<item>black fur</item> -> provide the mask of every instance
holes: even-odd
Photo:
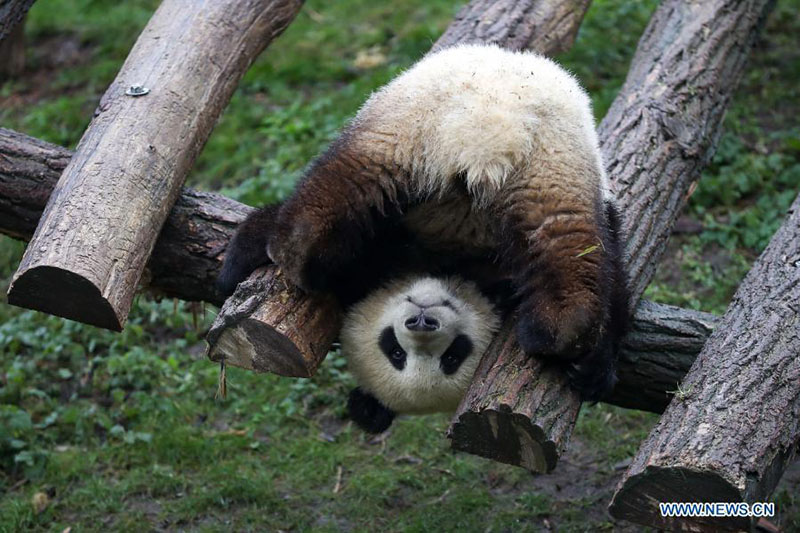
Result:
[[[629,302],[630,296],[628,280],[623,259],[623,250],[621,240],[621,217],[617,208],[612,202],[606,202],[602,211],[605,219],[601,225],[604,256],[602,275],[603,282],[602,291],[603,304],[606,312],[598,344],[578,361],[570,365],[568,372],[572,387],[579,391],[584,401],[598,401],[610,393],[617,381],[616,372],[617,356],[621,340],[628,328],[629,320]]]
[[[359,388],[355,388],[350,393],[347,405],[350,418],[361,428],[370,433],[381,433],[387,430],[391,425],[396,415],[393,411],[387,408],[383,405],[372,395]]]
[[[379,347],[395,369],[402,371],[405,367],[407,356],[406,352],[399,343],[395,333],[394,328],[390,326],[384,329],[381,334],[379,340]]]
[[[456,336],[451,344],[440,359],[440,368],[444,374],[451,375],[455,373],[466,359],[473,352],[473,342],[465,335],[461,334]]]
[[[271,263],[267,251],[267,245],[280,205],[270,205],[261,208],[249,215],[239,226],[227,246],[223,265],[217,280],[217,288],[223,295],[228,296],[232,294],[238,284],[249,276],[256,268]]]

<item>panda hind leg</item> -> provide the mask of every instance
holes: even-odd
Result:
[[[610,390],[615,382],[616,350],[619,336],[614,318],[619,312],[616,308],[627,304],[614,287],[622,273],[617,230],[612,231],[608,216],[600,200],[587,202],[577,196],[570,201],[563,191],[543,188],[521,188],[509,195],[501,221],[501,234],[506,245],[506,259],[514,276],[519,304],[516,331],[518,343],[527,354],[551,358],[568,366],[572,385],[585,400],[597,400]]]
[[[629,310],[630,294],[626,268],[623,259],[623,252],[621,240],[621,217],[614,203],[607,200],[604,204],[605,221],[601,227],[603,248],[602,295],[605,310],[602,328],[596,346],[581,359],[570,364],[568,372],[572,386],[581,393],[583,399],[589,401],[597,401],[612,390],[617,381],[616,374],[617,356],[622,338],[627,332],[630,314]]]

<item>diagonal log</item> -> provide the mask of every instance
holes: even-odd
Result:
[[[483,43],[494,43],[511,50],[535,50],[550,56],[566,51],[572,46],[584,16],[590,5],[592,0],[561,0],[531,1],[509,0],[474,0],[459,11],[454,20],[430,50],[436,51],[454,44]]]
[[[655,12],[638,45],[626,82],[599,128],[601,146],[610,177],[625,218],[626,254],[632,290],[632,309],[652,277],[674,223],[692,186],[714,152],[724,112],[743,71],[744,62],[772,4],[769,0],[715,0],[704,2],[685,0],[664,0]],[[538,360],[525,357],[515,343],[499,339],[486,356],[455,416],[449,434],[454,448],[512,464],[531,467],[538,472],[549,472],[555,465],[560,451],[565,448],[580,409],[579,397],[568,387],[564,374],[543,368]],[[487,370],[497,366],[507,370],[492,373]],[[522,461],[526,457],[538,457],[536,462]],[[539,402],[543,398],[552,398],[552,402]]]
[[[164,0],[145,27],[117,76],[104,95],[92,120],[50,199],[10,286],[8,302],[114,330],[122,330],[139,281],[163,223],[179,194],[182,183],[245,71],[265,46],[284,30],[302,6],[302,0],[216,0],[210,1]]]
[[[253,209],[218,194],[183,189],[162,230],[144,275],[149,292],[190,301],[207,301],[221,306],[225,298],[216,291],[214,283],[220,267],[224,248],[236,227]],[[619,382],[612,396],[607,401],[624,407],[661,412],[699,352],[717,320],[713,315],[642,301],[636,311],[631,329],[624,340],[620,357]],[[35,230],[38,220],[57,181],[73,154],[70,150],[0,127],[0,232],[18,239],[29,240]],[[241,361],[240,366],[265,369],[271,363],[267,360]],[[316,331],[326,331],[324,327],[317,327]]]
[[[270,321],[275,317],[285,317],[281,300],[260,299],[261,304],[244,314],[240,302],[252,302],[253,290],[265,283],[275,287],[287,285],[278,270],[271,270],[275,280],[267,280],[262,273],[252,275],[249,283],[237,289],[230,302],[221,309],[208,335],[209,346],[208,355],[214,361],[225,360],[234,365],[246,364],[245,368],[295,368],[300,370],[302,375],[311,375],[327,354],[328,348],[321,339],[333,341],[338,333],[342,313],[331,300],[317,295],[304,295],[294,288],[287,289],[284,295],[291,295],[297,305],[314,309],[328,320],[313,320],[319,329],[308,328],[305,324],[274,323]],[[463,8],[446,32],[434,45],[435,50],[461,43],[489,41],[514,48],[533,45],[542,53],[551,54],[571,44],[590,2],[585,0],[474,0]],[[291,331],[295,364],[287,365],[283,356],[281,364],[272,364],[267,360],[280,354],[280,347],[273,344],[273,339],[279,339],[275,332]],[[303,353],[302,338],[315,339],[304,346],[316,346],[320,349],[314,353]]]
[[[713,518],[664,518],[659,511],[659,502],[766,502],[783,472],[800,450],[800,290],[800,199],[798,195],[786,220],[739,287],[731,304],[683,382],[681,399],[673,401],[640,449],[618,487],[610,507],[612,516],[660,528],[685,531],[750,531],[753,525],[751,517]]]

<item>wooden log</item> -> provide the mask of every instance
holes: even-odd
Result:
[[[192,301],[207,301],[221,306],[224,298],[216,292],[214,281],[221,265],[222,253],[236,226],[253,209],[218,194],[183,189],[163,228],[145,272],[146,291]],[[620,357],[619,382],[609,402],[625,407],[660,412],[666,407],[671,391],[675,390],[702,347],[717,319],[713,315],[642,301],[637,308],[630,332],[623,340]],[[38,220],[59,177],[72,155],[72,151],[0,127],[0,232],[27,241],[34,233]],[[332,312],[320,314],[334,319],[336,315]]]
[[[560,0],[532,1],[506,0],[474,0],[461,9],[445,32],[433,46],[432,52],[457,43],[494,43],[511,50],[535,50],[548,55],[554,55],[566,51],[572,46],[583,18],[592,0]]]
[[[770,0],[692,2],[688,0],[665,0],[658,7],[640,41],[625,83],[599,128],[601,147],[613,186],[625,217],[625,250],[632,288],[632,310],[651,279],[673,225],[693,183],[699,178],[700,171],[713,154],[725,109],[742,73],[745,59],[771,6]],[[450,433],[454,448],[467,451],[486,450],[486,445],[476,443],[497,442],[504,452],[486,452],[487,457],[525,457],[529,452],[510,450],[512,446],[530,446],[529,435],[543,435],[543,440],[536,445],[553,453],[544,464],[553,465],[571,434],[580,404],[560,374],[539,374],[533,371],[518,374],[512,386],[504,380],[492,380],[487,373],[476,372],[471,388],[457,410]],[[502,347],[514,353],[489,351],[484,357],[492,361],[481,365],[481,369],[491,368],[495,364],[507,365],[509,372],[525,365],[524,355],[506,342]],[[481,397],[501,398],[485,416],[512,430],[500,444],[487,429],[493,426],[481,420],[485,404]],[[563,397],[563,402],[553,411],[564,422],[554,424],[548,411],[517,408],[550,397]],[[464,434],[469,438],[452,438]],[[512,396],[506,389],[517,391]]]
[[[270,265],[257,271],[238,287],[237,291],[226,301],[219,314],[227,322],[217,319],[207,334],[209,348],[208,356],[214,361],[224,361],[228,364],[258,372],[269,372],[290,377],[312,377],[339,332],[342,313],[334,297],[330,295],[311,298],[299,291],[293,290],[280,274],[278,266]],[[266,300],[270,305],[263,305]]]
[[[14,29],[23,24],[23,20],[35,0],[5,0],[0,5],[0,43],[10,36]]]
[[[496,336],[476,371],[474,380],[461,403],[448,433],[453,448],[501,462],[526,468],[534,472],[545,473],[554,470],[561,451],[565,448],[579,412],[580,401],[577,395],[571,393],[566,377],[559,369],[547,365],[540,359],[526,356],[517,343],[512,322],[506,322]],[[550,387],[536,387],[531,385],[545,379]]]
[[[483,42],[485,38],[502,45],[520,46],[527,42],[535,42],[542,53],[553,53],[566,45],[566,35],[573,39],[590,1],[566,0],[559,1],[547,0],[474,0],[463,9],[451,26],[435,44],[433,51],[464,42]],[[319,306],[319,312],[329,319],[310,322],[327,329],[323,332],[306,330],[300,336],[306,335],[310,338],[336,338],[341,317],[331,315],[335,311],[318,295],[304,295],[279,276],[274,282],[291,287],[286,291],[299,301],[308,297],[310,307]],[[261,306],[253,309],[251,318],[244,323],[239,315],[235,318],[226,316],[227,309],[221,310],[212,328],[236,327],[245,323],[251,332],[258,328],[258,317],[266,318],[283,315],[268,308],[274,305],[281,309],[282,303],[267,299],[262,301]],[[251,333],[250,338],[259,340],[261,344],[251,347],[257,353],[277,353],[277,347],[270,344],[276,337],[272,334],[278,325],[261,321],[265,334],[258,335]],[[324,349],[315,354],[297,354],[300,358],[294,366],[301,367],[317,368],[329,350]],[[226,338],[221,336],[209,339],[209,356],[213,359],[220,357],[216,339]],[[535,31],[548,31],[549,38],[539,38]],[[523,17],[538,16],[536,24]],[[519,41],[513,40],[521,36],[525,38]],[[254,288],[260,286],[254,283],[249,286]],[[246,294],[239,297],[247,300]],[[275,365],[280,369],[286,365]]]
[[[617,489],[609,509],[614,517],[660,528],[685,531],[749,531],[752,526],[751,518],[664,518],[659,511],[659,502],[766,502],[786,467],[800,451],[800,291],[800,199],[799,195],[790,209],[789,216],[739,287],[730,306],[681,385],[681,399],[673,401],[640,449]]]
[[[221,306],[225,298],[216,290],[215,281],[221,266],[224,249],[236,227],[253,209],[219,194],[183,189],[164,225],[142,279],[142,286],[156,294],[191,301],[205,301]],[[73,155],[73,151],[0,127],[0,232],[22,240],[29,240],[33,235],[46,204],[62,172]]]
[[[629,330],[622,340],[619,356],[618,381],[612,393],[604,402],[623,407],[660,413],[664,411],[674,395],[679,393],[680,383],[719,321],[718,317],[709,313],[688,310],[642,300],[638,305],[633,316]]]
[[[164,0],[141,34],[121,70],[102,99],[89,126],[50,200],[10,286],[8,302],[114,330],[122,330],[139,281],[159,232],[179,194],[181,184],[245,71],[262,49],[286,27],[299,10],[302,0],[216,0],[212,1]]]

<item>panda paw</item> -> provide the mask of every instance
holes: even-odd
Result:
[[[608,317],[601,312],[598,316],[583,309],[579,309],[568,319],[560,321],[562,328],[548,327],[548,320],[543,316],[534,312],[522,313],[517,323],[516,333],[518,342],[525,353],[531,356],[555,359],[566,367],[571,387],[581,395],[582,401],[596,402],[612,390],[616,382],[616,353],[614,340],[603,325],[607,324]]]
[[[230,296],[234,291],[239,283],[245,279],[258,267],[270,263],[267,251],[267,243],[273,228],[274,222],[279,206],[275,205],[269,205],[255,211],[248,216],[238,227],[226,248],[224,261],[216,282],[217,290],[225,297]]]
[[[359,388],[355,388],[350,393],[347,406],[350,417],[360,428],[369,433],[378,434],[387,430],[391,425],[396,415],[393,411],[387,408],[382,404],[372,395]]]
[[[554,357],[562,361],[576,361],[598,344],[601,324],[605,322],[604,313],[594,312],[585,306],[563,307],[561,312],[554,312],[555,306],[543,304],[541,300],[537,306],[523,307],[518,320],[516,330],[518,342],[524,351],[531,355]]]
[[[596,402],[602,399],[612,391],[617,382],[615,358],[607,354],[595,353],[581,361],[569,365],[567,372],[571,387],[579,393],[582,401]]]

